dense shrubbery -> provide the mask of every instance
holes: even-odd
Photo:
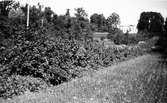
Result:
[[[120,31],[118,31],[118,32],[114,34],[111,34],[107,37],[112,41],[114,41],[114,43],[120,45],[121,44],[130,45],[134,45],[138,43],[140,41],[144,41],[149,39],[153,37],[154,36],[149,33],[139,33],[135,34],[123,33]]]
[[[1,75],[0,78],[0,97],[8,98],[11,97],[18,95],[20,95],[24,93],[24,92],[28,90],[29,91],[34,92],[38,91],[42,89],[46,89],[48,86],[48,84],[40,78],[36,78],[29,76],[25,76],[15,75],[9,76],[8,74],[8,76],[3,74],[3,78]]]
[[[0,70],[0,74],[2,74],[1,78],[3,86],[0,87],[6,91],[2,91],[1,96],[5,96],[9,97],[14,94],[12,93],[17,94],[17,88],[19,89],[18,92],[19,93],[25,90],[21,86],[28,89],[32,92],[30,85],[24,85],[25,82],[18,82],[23,80],[21,79],[27,78],[28,82],[32,82],[35,86],[36,84],[39,86],[31,87],[37,89],[42,86],[41,82],[34,78],[39,78],[43,81],[48,85],[56,85],[66,81],[68,81],[80,75],[82,71],[81,69],[87,67],[91,67],[91,69],[96,69],[99,67],[105,67],[110,65],[115,62],[122,61],[130,57],[138,56],[143,54],[144,52],[140,46],[119,46],[115,45],[105,48],[104,44],[100,42],[92,41],[91,39],[86,41],[81,41],[73,39],[69,40],[70,39],[63,39],[62,37],[58,37],[53,39],[49,38],[41,32],[39,30],[37,33],[30,32],[17,34],[17,38],[10,40],[13,42],[13,46],[8,46],[9,44],[4,45],[4,48],[1,47],[0,62],[1,66]],[[37,82],[28,81],[32,78]],[[14,93],[12,89],[15,89]],[[15,76],[17,78],[15,81]],[[8,88],[9,90],[4,89]],[[10,87],[12,88],[10,91]],[[17,84],[12,84],[15,83]]]
[[[12,20],[7,18],[7,15],[4,15],[10,23],[8,24],[3,24],[4,20],[0,20],[1,25],[0,36],[2,37],[0,43],[0,97],[4,97],[6,98],[23,93],[27,90],[34,91],[45,88],[52,85],[57,85],[63,82],[71,80],[72,78],[79,77],[82,73],[83,68],[94,69],[101,67],[105,67],[109,66],[115,62],[122,61],[131,57],[141,55],[146,52],[143,50],[152,46],[147,44],[142,44],[134,46],[118,45],[111,45],[107,49],[104,43],[100,42],[92,41],[91,37],[91,33],[89,21],[84,17],[86,16],[85,11],[81,8],[77,9],[76,17],[70,17],[70,15],[58,16],[55,13],[52,19],[53,11],[49,8],[45,8],[44,12],[40,11],[41,9],[39,4],[39,8],[34,7],[30,8],[31,14],[31,24],[29,30],[24,30],[25,24],[17,22],[12,22]],[[122,35],[119,33],[110,38],[117,44],[137,44],[139,40],[143,40],[136,36]],[[45,14],[43,17],[45,18],[42,26],[40,23],[43,13]],[[23,7],[23,11],[26,11],[26,7]],[[111,17],[109,20],[110,24],[112,23]],[[114,30],[114,34],[115,32],[118,30]],[[22,20],[21,18],[17,20]]]

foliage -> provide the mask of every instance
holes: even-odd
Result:
[[[90,23],[96,25],[98,30],[97,31],[103,32],[107,31],[106,19],[105,18],[103,15],[104,14],[98,14],[96,13],[90,16]]]
[[[141,32],[136,34],[134,33],[135,34],[124,33],[120,30],[118,29],[116,33],[114,34],[112,34],[110,33],[107,38],[114,42],[115,44],[119,45],[123,44],[128,45],[135,45],[140,41],[145,41],[152,38],[154,34],[155,35],[156,35],[158,34],[148,33],[143,33]]]
[[[40,78],[46,82],[48,84],[56,85],[69,80],[76,77],[80,74],[81,70],[78,68],[84,68],[90,66],[95,69],[96,69],[101,66],[108,66],[112,64],[114,62],[120,61],[125,59],[128,58],[128,55],[137,56],[141,49],[133,49],[123,48],[113,47],[105,48],[104,43],[89,40],[85,41],[82,42],[77,40],[71,39],[72,40],[66,39],[64,39],[61,37],[54,38],[52,39],[45,34],[45,32],[41,31],[29,31],[25,34],[24,30],[19,34],[15,35],[15,37],[11,40],[13,44],[12,46],[7,46],[10,44],[8,44],[1,49],[0,60],[0,64],[4,66],[5,66],[2,73],[6,74],[7,75],[15,75],[30,76],[36,78]]]
[[[166,35],[167,37],[167,18],[166,18],[164,27]]]
[[[117,13],[113,13],[107,18],[107,22],[108,30],[110,33],[115,33],[115,31],[118,27],[118,26],[120,23],[120,18],[118,14]]]
[[[137,29],[140,31],[145,31],[145,30],[149,32],[154,32],[152,33],[157,32],[162,32],[163,30],[164,19],[163,18],[161,14],[157,12],[142,12],[140,16],[140,17],[139,21],[137,25]]]
[[[0,97],[8,98],[11,97],[22,94],[27,91],[29,91],[33,92],[38,91],[42,89],[44,89],[48,87],[48,83],[47,85],[46,82],[45,82],[40,78],[34,78],[30,76],[26,76],[12,75],[13,76],[8,76],[4,77],[0,76]],[[4,74],[3,76],[5,76]]]
[[[114,12],[115,13],[112,13],[107,19],[102,15],[104,14],[100,14],[94,13],[94,14],[90,16],[90,21],[92,28],[92,30],[102,32],[109,32],[113,34],[117,33],[118,31],[118,26],[120,23],[120,18],[118,14]]]
[[[38,7],[34,6],[30,7],[30,28],[28,29],[25,28],[25,23],[26,7],[17,7],[11,11],[9,17],[1,17],[0,21],[1,25],[0,32],[3,38],[0,44],[0,90],[1,94],[0,97],[11,97],[20,94],[26,90],[35,91],[41,88],[51,85],[57,85],[64,82],[71,80],[73,78],[78,77],[82,72],[82,68],[92,67],[88,69],[97,69],[100,67],[105,67],[109,66],[113,63],[124,60],[130,57],[141,55],[144,53],[142,48],[139,46],[134,46],[130,47],[126,46],[110,45],[107,49],[103,42],[92,41],[91,37],[92,33],[91,28],[91,24],[87,18],[87,14],[83,8],[76,9],[76,17],[71,17],[68,9],[66,15],[59,15],[54,14],[51,8],[46,7],[44,11],[40,10],[43,8],[39,3]],[[109,28],[112,32],[111,33],[119,33],[112,38],[118,44],[127,44],[136,42],[136,38],[132,38],[128,35],[121,36],[118,31],[117,25],[120,23],[119,17],[120,16],[114,13],[107,19]],[[91,22],[99,25],[100,29],[107,24],[105,24],[103,15],[99,15],[98,18],[92,17],[96,20]],[[95,19],[101,19],[98,21]],[[22,9],[23,13],[20,12]],[[19,11],[18,13],[17,8]]]
[[[18,8],[16,9],[12,8],[9,12],[8,17],[11,18],[22,18],[24,15],[23,11],[21,10],[23,9]]]
[[[81,41],[73,39],[64,39],[61,37],[54,38],[52,39],[47,37],[46,34],[41,31],[31,32],[29,30],[28,34],[31,38],[27,38],[26,33],[22,32],[15,37],[16,38],[11,40],[14,44],[9,48],[7,44],[4,48],[1,48],[0,63],[3,67],[1,67],[2,80],[6,81],[5,77],[11,78],[8,82],[4,82],[7,84],[2,88],[9,88],[9,94],[6,89],[2,96],[6,95],[8,97],[21,92],[25,90],[20,89],[20,85],[23,84],[19,82],[21,79],[15,81],[20,83],[16,84],[12,84],[18,76],[29,76],[35,78],[39,78],[45,82],[49,85],[57,85],[63,82],[71,80],[71,79],[79,76],[82,72],[82,68],[92,67],[88,69],[97,69],[100,67],[106,67],[111,65],[112,63],[125,60],[130,57],[141,55],[144,53],[141,47],[131,47],[131,48],[124,46],[118,46],[114,45],[110,47],[106,48],[102,42],[98,42],[90,40],[85,41]],[[15,89],[15,87],[10,88],[9,85],[18,87],[19,90]],[[16,75],[16,77],[11,77],[8,75]],[[13,88],[17,92],[12,92]],[[36,88],[33,85],[32,88]],[[30,83],[33,81],[29,81]],[[39,83],[35,80],[36,82]]]
[[[10,6],[14,3],[12,0],[7,0],[9,1],[0,1],[0,35],[1,39],[8,37],[10,34],[10,30],[11,32],[10,27],[10,22],[8,20],[8,14],[10,10]]]
[[[76,13],[75,14],[75,15],[79,20],[86,19],[88,15],[83,8],[75,8]]]
[[[50,7],[45,7],[44,14],[44,15],[46,19],[49,23],[52,21],[52,16],[54,13],[51,9]]]
[[[10,5],[11,7],[14,3],[14,1],[12,0],[7,0],[3,1],[0,1],[0,12],[1,16],[6,16],[7,17],[10,10]]]

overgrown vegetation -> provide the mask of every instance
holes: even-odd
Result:
[[[8,87],[8,81],[6,84],[6,78],[2,78],[4,77],[8,77],[7,80],[11,81],[15,78],[15,74],[17,76],[23,76],[23,78],[29,76],[35,79],[36,80],[35,78],[39,78],[47,84],[47,86],[53,85],[57,85],[63,82],[71,80],[72,78],[79,77],[81,74],[83,69],[89,67],[89,69],[96,69],[100,67],[105,67],[109,66],[115,62],[126,60],[127,58],[142,55],[145,51],[139,46],[112,46],[108,48],[105,48],[105,47],[102,43],[98,42],[88,41],[83,43],[77,40],[73,40],[63,39],[60,37],[53,40],[39,36],[39,38],[35,38],[33,41],[29,41],[24,38],[24,34],[21,34],[22,38],[16,40],[14,45],[15,46],[13,46],[9,48],[5,47],[1,50],[1,60],[0,64],[2,65],[1,68],[2,81],[1,83],[5,85],[2,90],[6,90],[4,88]],[[17,91],[22,93],[22,87],[17,87],[22,85],[21,81],[17,80],[19,81],[17,86],[13,85],[14,84],[11,84],[12,88],[21,89]],[[18,93],[16,93],[10,92],[13,94],[9,94],[8,92],[1,91],[2,96],[8,97],[10,95],[14,95]],[[43,86],[43,83],[39,83],[37,80],[37,86],[35,82],[36,87],[32,87],[36,89],[37,89],[42,86]],[[30,84],[28,88],[31,92],[31,85]],[[22,78],[17,78],[20,79]],[[30,82],[32,81],[27,81]]]
[[[30,7],[30,25],[29,29],[26,29],[25,21],[26,15],[26,6],[21,6],[17,3],[12,1],[8,2],[5,1],[6,7],[5,5],[1,6],[0,10],[4,10],[1,14],[0,18],[0,22],[1,26],[0,31],[1,40],[0,45],[0,97],[4,97],[6,98],[21,94],[28,90],[33,91],[39,90],[53,85],[57,85],[70,80],[81,75],[84,68],[92,69],[96,69],[100,67],[106,67],[116,62],[122,61],[132,57],[138,56],[148,52],[150,47],[154,45],[154,40],[142,39],[146,37],[139,35],[131,36],[128,34],[122,34],[118,32],[117,24],[119,24],[119,15],[113,13],[107,20],[107,24],[105,24],[106,20],[102,17],[103,22],[101,21],[90,21],[93,23],[90,23],[87,17],[87,14],[83,8],[79,8],[75,9],[76,11],[75,17],[71,17],[68,9],[66,14],[58,16],[50,9],[52,8],[46,7],[43,12],[41,5]],[[117,44],[127,44],[125,45],[110,45],[107,49],[103,42],[92,41],[92,32],[94,32],[91,25],[97,25],[98,23],[98,28],[94,28],[99,31],[106,31],[110,32],[110,39],[114,41]],[[145,40],[145,42],[139,44],[137,43],[142,40]],[[135,44],[137,45],[130,45]]]

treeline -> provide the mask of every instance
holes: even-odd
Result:
[[[105,18],[103,14],[99,14],[95,13],[90,16],[90,18],[88,18],[88,14],[86,12],[83,8],[75,8],[75,16],[71,16],[70,11],[70,9],[67,9],[66,13],[63,15],[58,15],[55,13],[53,11],[50,7],[44,7],[38,3],[38,5],[30,7],[30,20],[29,25],[30,23],[29,29],[33,30],[33,31],[41,29],[43,29],[51,35],[54,36],[60,36],[66,38],[72,38],[79,39],[88,38],[92,37],[92,32],[109,32],[110,34],[109,38],[111,39],[112,36],[117,33],[121,33],[122,32],[118,27],[120,24],[120,18],[118,14],[116,13],[112,13],[109,17]],[[17,31],[18,31],[22,30],[26,28],[27,10],[27,5],[24,6],[19,3],[12,0],[9,0],[5,1],[1,1],[0,4],[0,32],[1,38],[4,37],[4,38],[9,37],[15,33]],[[154,33],[158,32],[165,33],[167,30],[167,18],[165,21],[164,19],[160,13],[156,12],[145,12],[141,13],[140,18],[137,25],[138,32],[143,32]]]
[[[42,5],[38,4],[37,6],[31,6],[30,9],[30,23],[29,29],[34,30],[45,29],[43,28],[47,29],[47,32],[60,32],[57,34],[59,34],[63,37],[67,38],[71,38],[80,39],[84,37],[90,37],[91,32],[93,31],[108,32],[113,33],[117,31],[118,30],[118,26],[120,23],[120,18],[118,14],[114,13],[112,13],[107,19],[102,15],[104,14],[98,14],[96,13],[90,16],[90,21],[86,12],[83,8],[76,8],[75,11],[75,16],[71,16],[70,13],[70,9],[67,9],[66,13],[63,15],[58,15],[55,13],[53,11],[50,7],[45,7],[45,9]],[[10,0],[11,1],[1,1],[0,4],[0,21],[1,27],[0,31],[1,31],[0,35],[4,37],[10,37],[15,31],[23,29],[26,27],[27,5],[25,6],[20,5],[20,4],[21,3]],[[68,35],[65,34],[69,33],[68,34]]]

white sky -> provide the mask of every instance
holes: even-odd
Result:
[[[129,24],[136,25],[137,23],[141,12],[146,11],[154,11],[159,12],[163,15],[162,16],[166,18],[167,16],[167,0],[17,0],[15,1],[20,1],[21,3],[25,3],[29,2],[32,6],[32,4],[37,4],[39,1],[42,5],[51,7],[54,12],[59,15],[61,14],[65,14],[66,13],[66,9],[69,8],[70,10],[71,16],[74,12],[74,8],[81,7],[83,7],[86,11],[88,14],[88,16],[92,15],[94,13],[100,13],[104,14],[105,17],[108,17],[111,13],[115,12],[119,14],[120,16],[121,21],[121,25],[131,25]]]

